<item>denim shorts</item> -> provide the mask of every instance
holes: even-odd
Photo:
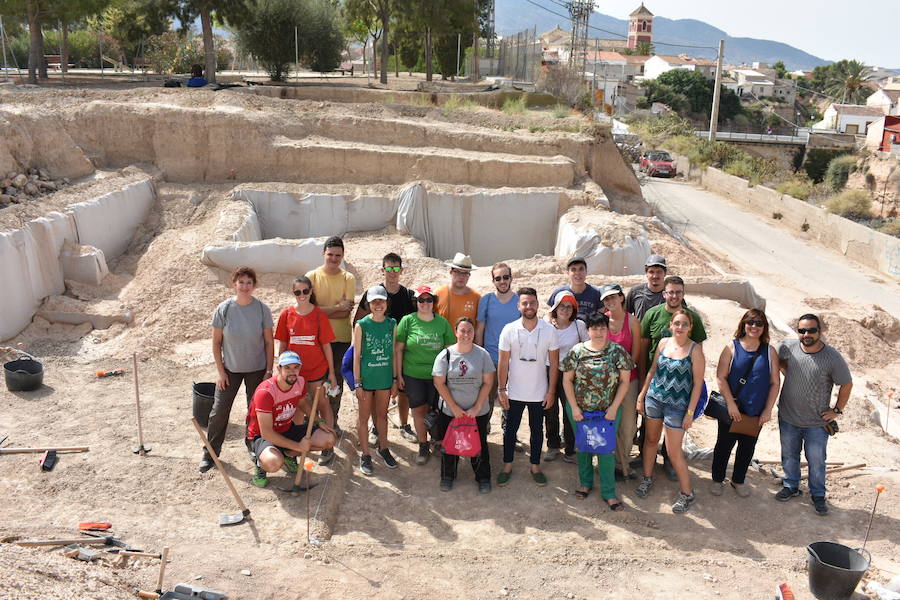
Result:
[[[679,430],[683,429],[683,420],[686,413],[686,408],[679,408],[667,403],[662,403],[649,396],[645,396],[644,407],[644,413],[647,418],[661,420],[667,428]]]

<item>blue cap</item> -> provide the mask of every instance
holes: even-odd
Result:
[[[302,365],[302,361],[297,353],[289,350],[284,352],[279,356],[278,363],[279,366],[283,366],[293,364]]]

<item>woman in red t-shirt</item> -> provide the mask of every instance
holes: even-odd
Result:
[[[330,343],[336,339],[333,330],[326,314],[317,306],[311,280],[304,276],[299,276],[293,281],[292,288],[297,304],[283,310],[279,316],[274,337],[277,342],[277,355],[287,350],[291,350],[298,353],[302,361],[302,368],[300,374],[306,381],[309,394],[312,398],[316,391],[327,380],[330,387],[336,386],[335,371]]]

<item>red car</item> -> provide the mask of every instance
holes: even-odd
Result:
[[[668,152],[660,150],[651,150],[641,156],[640,165],[641,170],[651,176],[659,175],[660,176],[674,177],[676,174],[676,165],[674,160]]]

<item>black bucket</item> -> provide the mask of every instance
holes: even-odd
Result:
[[[214,396],[216,385],[215,383],[193,383],[193,397],[192,408],[193,416],[203,428],[207,428],[210,413],[214,402]]]
[[[871,563],[871,554],[863,548],[853,549],[838,543],[830,542],[814,542],[807,546],[808,557],[807,562],[810,592],[819,600],[845,600],[851,598],[856,587]]]
[[[15,392],[20,391],[32,391],[41,387],[43,379],[43,367],[41,363],[32,359],[28,358],[11,361],[4,364],[4,369],[7,390]]]

